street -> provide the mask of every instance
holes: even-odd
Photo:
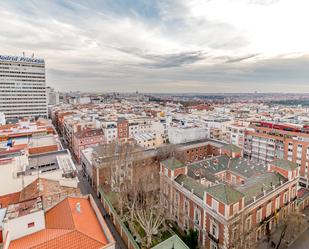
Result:
[[[108,216],[105,217],[106,212],[102,204],[99,199],[96,195],[93,190],[90,186],[87,180],[83,177],[83,174],[80,169],[78,175],[79,181],[79,186],[82,193],[83,194],[91,194],[95,201],[102,215],[105,219],[106,224],[108,225],[109,229],[113,236],[116,242],[116,249],[127,249],[126,245],[125,244],[120,236],[111,220],[110,220]]]
[[[117,231],[113,223],[110,219],[109,216],[106,216],[106,212],[101,202],[91,187],[89,183],[84,176],[82,171],[82,167],[78,164],[73,155],[72,154],[72,159],[75,165],[78,170],[79,187],[83,195],[90,194],[91,194],[95,201],[102,215],[103,216],[108,227],[115,240],[116,244],[116,249],[127,249],[126,245]],[[60,139],[62,145],[64,149],[69,149],[61,136]]]

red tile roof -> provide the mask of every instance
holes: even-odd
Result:
[[[85,249],[83,248],[92,249],[99,249],[105,246],[108,242],[95,213],[90,203],[89,199],[83,198],[67,198],[54,207],[47,211],[45,215],[45,219],[46,229],[30,235],[21,238],[11,242],[9,249]],[[78,202],[80,205],[80,212],[77,211],[76,206]]]

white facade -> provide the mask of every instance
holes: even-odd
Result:
[[[75,167],[69,155],[68,156],[61,158],[61,156],[57,156],[57,160],[59,165],[58,169],[43,172],[43,170],[37,171],[27,172],[23,174],[21,173],[26,171],[26,167],[30,164],[26,155],[21,155],[23,156],[18,156],[8,162],[0,162],[0,183],[1,181],[0,196],[1,196],[13,193],[19,192],[25,187],[35,181],[38,177],[50,180],[58,181],[61,186],[77,188],[78,184],[78,180],[77,177],[70,178],[66,178],[63,176],[68,170],[65,165],[73,166]],[[45,162],[50,163],[49,160]]]
[[[81,151],[81,164],[84,172],[88,178],[88,179],[92,179],[93,176],[92,171],[92,156],[93,150],[92,146]]]
[[[6,123],[5,114],[0,112],[0,125],[5,125]]]
[[[104,135],[105,140],[107,143],[111,143],[111,142],[116,140],[118,136],[117,122],[111,122],[106,121],[102,122],[102,128]]]
[[[235,125],[231,125],[227,127],[226,138],[226,142],[233,144],[239,147],[243,148],[244,142],[244,135],[246,127],[245,126]]]
[[[59,93],[54,91],[54,89],[49,87],[48,86],[46,91],[47,93],[47,104],[50,105],[58,105],[60,101],[59,100]]]
[[[47,117],[46,83],[45,80],[45,63],[43,59],[39,59],[13,56],[6,56],[0,55],[0,112],[3,112],[7,118],[34,117]]]
[[[12,219],[10,219],[4,222],[4,229],[3,234],[5,235],[9,233],[9,239],[11,240],[15,240],[20,238],[34,233],[40,231],[45,228],[45,219],[44,212],[45,211],[42,210],[26,215]],[[27,225],[33,222],[33,226],[31,228]]]
[[[177,144],[206,139],[208,136],[207,128],[205,127],[169,127],[168,130],[168,134],[169,142],[173,144]]]

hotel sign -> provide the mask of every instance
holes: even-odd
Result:
[[[0,55],[0,61],[4,61],[17,62],[26,62],[31,63],[44,64],[44,60],[42,59],[32,58],[26,57],[12,56]]]

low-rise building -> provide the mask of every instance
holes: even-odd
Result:
[[[101,144],[105,143],[104,135],[102,129],[88,129],[81,131],[77,132],[74,134],[73,151],[75,157],[80,164],[81,152],[82,150],[91,147],[97,146]]]
[[[28,155],[23,155],[18,152],[14,157],[10,156],[6,157],[0,159],[0,181],[2,184],[0,190],[0,196],[6,195],[19,192],[25,187],[37,179],[42,178],[58,181],[62,187],[64,186],[77,188],[78,181],[76,168],[71,158],[70,153],[66,150],[61,150],[63,151],[52,152],[27,156]]]
[[[78,198],[74,197],[68,197],[46,211],[43,206],[42,200],[40,197],[9,205],[6,210],[4,218],[1,221],[3,227],[4,241],[4,249],[53,248],[61,249],[74,248],[115,249],[115,242],[99,210],[91,196]],[[91,223],[91,229],[88,227]]]

